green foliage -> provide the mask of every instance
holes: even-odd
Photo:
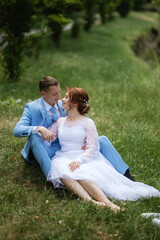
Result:
[[[105,24],[107,19],[109,20],[113,19],[113,14],[116,10],[120,0],[114,0],[116,1],[108,0],[99,0],[97,1],[98,11],[100,15],[102,24]]]
[[[113,13],[117,10],[117,6],[119,5],[120,0],[116,0],[114,1],[110,0],[106,0],[106,9],[107,17],[108,19],[112,19],[113,17]]]
[[[106,23],[106,0],[98,0],[97,3],[98,7],[98,11],[100,15],[101,19],[101,23],[104,24]]]
[[[84,30],[88,31],[90,30],[92,25],[94,21],[95,8],[96,4],[96,0],[82,0],[84,10],[85,16],[84,14],[84,19],[85,23],[84,24]]]
[[[79,0],[69,0],[71,1],[67,1],[67,2],[71,3],[67,5],[66,11],[66,15],[72,19],[72,23],[71,36],[74,38],[78,38],[80,33],[80,28],[82,21],[83,16],[82,15],[82,2]]]
[[[117,8],[118,12],[120,13],[121,17],[126,17],[132,9],[133,7],[133,0],[120,0],[120,2]]]
[[[145,5],[148,1],[146,0],[133,0],[133,9],[136,11],[142,11],[143,10]]]
[[[153,5],[155,10],[160,14],[160,0],[152,0],[152,5]]]
[[[66,5],[67,13],[69,13],[69,15],[73,13],[73,12],[80,11],[82,7],[82,1],[80,0],[66,0]]]
[[[57,1],[59,0],[54,1],[44,0],[43,12],[45,15],[48,21],[48,25],[52,31],[52,38],[55,43],[56,48],[60,48],[61,42],[61,38],[63,26],[70,22],[71,21],[70,17],[68,17],[66,13],[68,8],[70,12],[72,7],[74,8],[76,4],[78,4],[76,0],[74,1],[63,0]]]
[[[160,0],[153,0],[151,1],[155,4],[160,4]]]
[[[43,38],[47,34],[41,26],[37,26],[32,24],[32,28],[36,28],[35,34],[29,34],[27,35],[23,33],[29,32],[31,27],[31,23],[36,22],[40,15],[44,14],[46,17],[48,25],[51,30],[50,32],[55,43],[57,47],[60,47],[61,37],[63,26],[70,22],[71,18],[67,15],[75,10],[80,4],[79,0],[58,0],[52,1],[44,0],[23,0],[25,1],[17,0],[6,1],[2,0],[0,2],[0,27],[2,32],[0,45],[1,47],[0,58],[4,68],[4,73],[5,77],[11,80],[17,80],[20,75],[20,66],[22,59],[22,53],[24,52],[30,56],[34,51],[36,61],[39,55],[39,51],[42,46]],[[75,23],[74,30],[77,25]]]
[[[1,56],[2,64],[3,64],[6,77],[12,81],[17,80],[19,76],[20,72],[20,64],[22,55],[23,47],[24,33],[28,31],[29,31],[31,25],[33,12],[34,12],[34,1],[28,0],[20,1],[22,0],[1,0],[0,3],[0,26],[4,34],[2,35],[1,48],[1,52],[2,58]]]
[[[65,18],[62,14],[54,14],[52,15],[48,15],[48,24],[52,31],[52,38],[55,43],[55,45],[58,49],[60,47],[61,41],[61,37],[63,26],[64,25],[70,22],[70,19]]]
[[[72,20],[67,18],[66,18],[61,14],[55,14],[51,15],[48,15],[48,18],[49,20],[55,22],[53,23],[58,23],[63,26],[64,25],[70,22]]]
[[[74,38],[78,38],[80,33],[81,20],[79,18],[79,14],[74,14],[73,21],[73,23],[71,31],[71,36]],[[72,15],[73,17],[73,14]]]
[[[38,60],[39,56],[41,50],[44,46],[45,45],[44,40],[46,37],[46,32],[37,30],[38,31],[33,31],[33,34],[32,32],[27,36],[25,36],[25,38],[23,42],[24,48],[23,46],[23,50],[24,54],[25,54],[31,57],[33,54],[34,56],[36,61]]]

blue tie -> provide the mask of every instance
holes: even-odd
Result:
[[[52,119],[53,122],[57,120],[58,118],[56,111],[54,106],[53,105],[50,109],[52,113],[53,117],[53,121]]]

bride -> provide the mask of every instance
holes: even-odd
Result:
[[[117,172],[106,158],[99,152],[98,135],[94,122],[89,118],[85,117],[85,115],[89,110],[88,100],[89,100],[88,94],[82,88],[70,87],[62,100],[62,108],[68,112],[68,117],[59,118],[56,123],[55,121],[50,128],[50,129],[54,134],[57,139],[58,136],[61,147],[61,150],[57,151],[55,156],[52,159],[51,170],[48,176],[48,180],[52,182],[55,188],[60,187],[65,187],[71,190],[81,198],[87,201],[91,201],[95,204],[101,206],[106,206],[116,212],[121,208],[113,203],[107,198],[113,198],[117,200],[126,200],[135,201],[140,198],[160,197],[160,192],[152,187],[139,182],[134,182]],[[80,149],[86,137],[86,150]]]

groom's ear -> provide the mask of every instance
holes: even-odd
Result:
[[[41,95],[44,96],[46,95],[46,92],[43,90],[41,90]]]

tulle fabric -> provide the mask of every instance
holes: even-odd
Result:
[[[56,152],[56,155],[52,159],[51,170],[48,176],[48,180],[53,182],[54,188],[64,187],[61,178],[67,178],[77,180],[85,180],[94,181],[103,191],[107,197],[116,199],[117,200],[126,200],[135,201],[140,198],[160,197],[160,192],[154,188],[148,185],[138,182],[134,182],[125,177],[116,171],[111,164],[99,151],[98,134],[94,123],[91,119],[84,117],[82,120],[74,122],[67,122],[65,118],[61,118],[55,123],[51,126],[50,130],[54,132],[55,136],[58,136],[61,147],[61,150]],[[79,169],[77,169],[73,172],[70,171],[69,164],[73,161],[78,161],[82,164]],[[80,150],[84,143],[84,139],[86,139],[86,150]]]

